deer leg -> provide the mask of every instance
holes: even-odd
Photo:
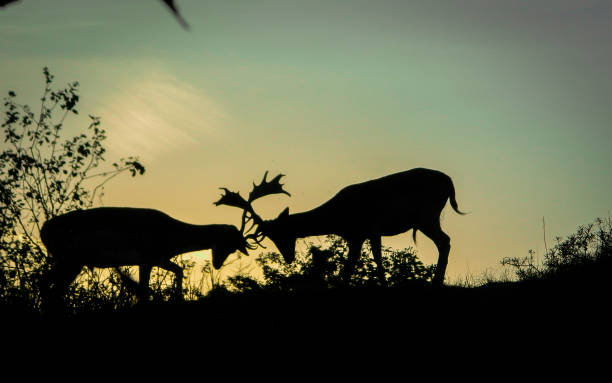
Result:
[[[434,242],[438,250],[439,254],[436,270],[433,281],[433,285],[442,286],[444,281],[445,273],[448,262],[448,258],[451,246],[450,245],[450,238],[446,233],[442,231],[438,222],[427,226],[419,227],[419,230],[422,232]]]
[[[52,310],[60,307],[62,298],[70,284],[74,281],[81,271],[83,266],[75,264],[62,262],[56,262],[44,279],[41,288],[43,304],[44,305]]]
[[[325,254],[321,251],[315,250],[311,250],[312,256],[313,272],[313,276],[316,280],[317,283],[324,281],[325,269],[327,262],[327,258]]]
[[[382,261],[382,245],[380,236],[374,236],[369,239],[371,249],[375,262],[377,266],[377,272],[379,280],[382,286],[386,286],[385,270]]]
[[[183,268],[178,265],[174,263],[169,260],[167,260],[157,265],[158,266],[175,274],[175,285],[177,297],[181,301],[183,298],[182,284],[183,280]]]
[[[76,278],[82,270],[82,265],[67,264],[63,264],[57,266],[55,281],[54,290],[60,295],[66,292],[66,290],[70,285]]]
[[[139,301],[144,302],[149,300],[149,292],[150,292],[149,288],[150,276],[153,266],[149,264],[140,264],[139,267],[139,282],[138,287]]]
[[[344,266],[343,273],[343,280],[348,283],[353,273],[356,264],[360,256],[362,245],[365,240],[361,239],[359,240],[348,240],[348,245],[349,249],[346,262]]]

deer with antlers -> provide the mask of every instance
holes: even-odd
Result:
[[[158,210],[120,207],[101,207],[85,210],[77,210],[52,218],[44,223],[40,232],[41,239],[53,259],[53,265],[44,282],[45,291],[54,299],[58,298],[78,275],[84,266],[103,268],[115,268],[121,273],[118,266],[139,266],[140,299],[148,299],[148,285],[152,268],[156,266],[174,273],[177,296],[182,297],[183,268],[170,260],[175,256],[192,251],[212,249],[212,265],[218,270],[230,254],[239,251],[248,255],[246,248],[247,243],[241,232],[234,225],[194,225],[179,221]]]
[[[269,194],[282,193],[289,195],[280,183],[281,174],[268,182],[266,172],[260,185],[255,185],[247,201],[238,193],[222,188],[224,195],[214,204],[233,206],[243,209],[242,228],[250,221],[251,227],[247,232],[256,226],[253,233],[246,236],[250,249],[256,248],[266,236],[270,238],[287,262],[291,263],[295,258],[295,246],[297,238],[312,236],[334,234],[338,235],[347,241],[349,249],[347,262],[344,267],[345,278],[351,275],[365,240],[369,240],[380,281],[384,284],[386,279],[382,261],[381,236],[394,236],[412,229],[415,242],[417,230],[422,232],[434,242],[439,253],[435,275],[433,281],[435,285],[443,285],[450,249],[450,237],[440,228],[440,215],[448,200],[455,211],[460,214],[466,214],[458,210],[453,182],[450,177],[439,171],[421,168],[417,168],[348,186],[339,191],[333,198],[312,210],[290,215],[288,207],[274,220],[264,220],[254,211],[252,204],[256,199]]]

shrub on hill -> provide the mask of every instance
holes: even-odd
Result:
[[[520,258],[506,258],[500,262],[513,268],[519,281],[524,281],[571,277],[577,282],[577,278],[591,279],[606,274],[610,271],[610,265],[612,258],[612,218],[603,219],[599,218],[592,223],[579,226],[575,232],[564,239],[557,237],[555,245],[546,251],[541,266],[535,263],[533,251],[529,256]]]
[[[349,246],[339,237],[329,235],[323,244],[317,245],[310,243],[306,252],[297,252],[295,261],[290,264],[285,263],[281,255],[275,252],[271,252],[260,255],[256,260],[263,273],[263,280],[259,281],[250,276],[240,275],[228,278],[228,288],[238,291],[249,291],[265,289],[279,291],[294,291],[340,287],[373,287],[381,285],[376,272],[376,265],[366,245],[357,262],[353,275],[347,281],[343,276],[342,271],[345,264]],[[421,283],[430,282],[434,274],[435,265],[424,265],[417,257],[412,247],[399,250],[384,247],[382,256],[385,270],[385,286],[394,287],[400,286],[410,283]]]

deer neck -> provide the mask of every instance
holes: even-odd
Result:
[[[288,226],[298,238],[331,234],[336,234],[338,230],[337,218],[332,213],[330,210],[319,207],[309,211],[289,215],[288,220],[289,218]]]
[[[171,232],[172,238],[169,239],[175,244],[177,253],[184,253],[212,248],[215,242],[218,242],[221,233],[220,225],[200,225],[185,224]]]

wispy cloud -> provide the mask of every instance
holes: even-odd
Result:
[[[195,86],[173,74],[154,60],[144,59],[136,60],[109,58],[77,59],[62,58],[49,60],[45,63],[56,77],[55,86],[60,87],[68,82],[79,81],[81,85],[82,103],[79,109],[82,115],[73,117],[66,126],[67,134],[72,134],[89,122],[85,115],[90,114],[101,117],[102,125],[107,133],[106,146],[109,152],[108,159],[137,155],[147,162],[184,150],[194,150],[202,146],[209,148],[225,138],[229,115],[220,104],[207,95],[203,88]],[[0,83],[8,85],[5,89],[16,90],[22,102],[32,105],[37,105],[43,78],[41,71],[42,66],[38,58],[9,58],[0,64]]]
[[[197,146],[205,139],[208,143],[220,135],[222,125],[227,116],[220,106],[196,88],[169,75],[150,74],[123,84],[121,88],[107,97],[95,111],[100,116],[107,131],[109,151],[122,156],[136,154],[150,161],[161,156],[165,156],[187,148]]]

